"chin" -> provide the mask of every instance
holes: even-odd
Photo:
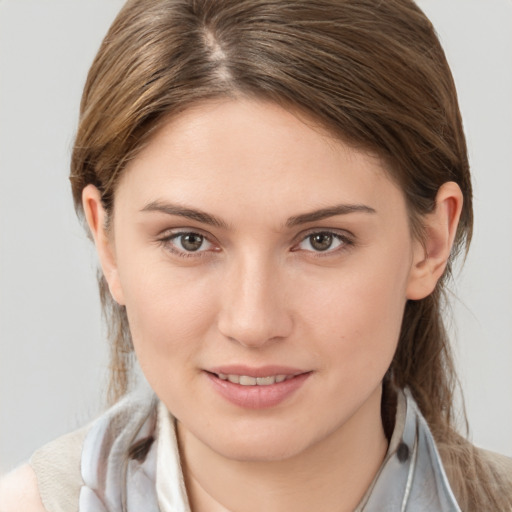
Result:
[[[320,441],[323,435],[318,435],[318,440],[313,433],[308,433],[304,426],[300,427],[294,423],[286,425],[271,425],[267,423],[246,428],[219,429],[223,435],[208,436],[208,439],[203,438],[203,442],[208,445],[210,449],[222,457],[243,462],[261,462],[284,461],[302,453],[310,447]]]
[[[305,447],[289,444],[284,444],[277,440],[269,440],[265,443],[250,443],[241,441],[235,442],[232,441],[224,445],[215,444],[210,446],[211,449],[221,456],[231,460],[235,460],[241,462],[275,462],[290,459],[302,452]]]

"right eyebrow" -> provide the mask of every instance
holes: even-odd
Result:
[[[351,213],[360,212],[372,214],[377,213],[375,209],[369,206],[362,204],[341,204],[325,208],[302,214],[289,218],[286,224],[287,227],[291,227],[303,224],[317,221],[340,215],[346,215]]]
[[[145,207],[141,209],[141,212],[160,212],[169,215],[178,216],[197,221],[202,223],[220,228],[228,229],[228,226],[226,222],[212,215],[197,209],[194,209],[171,203],[165,203],[158,201],[154,201],[147,204]]]

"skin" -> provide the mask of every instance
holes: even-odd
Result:
[[[178,436],[189,498],[194,512],[354,510],[377,472],[388,448],[380,417],[381,382],[395,351],[406,300],[419,299],[432,292],[447,263],[463,199],[457,185],[448,182],[440,189],[435,210],[425,218],[426,239],[421,242],[412,237],[404,197],[377,157],[358,151],[332,136],[303,116],[270,103],[242,99],[203,103],[168,122],[126,169],[117,187],[111,229],[105,230],[106,215],[97,190],[91,184],[83,192],[84,209],[112,295],[117,302],[126,306],[137,357],[149,383],[178,421]],[[269,365],[289,365],[310,374],[301,387],[276,406],[260,409],[243,408],[228,401],[213,388],[206,370],[224,364],[241,364],[254,368]],[[356,204],[356,211],[325,213],[325,209]],[[183,233],[192,233],[196,251],[187,250]],[[199,211],[209,216],[184,217],[183,209]]]
[[[16,512],[21,510],[29,512],[46,512],[39,495],[36,477],[31,467],[27,463],[2,478],[0,482],[0,496],[1,512]]]

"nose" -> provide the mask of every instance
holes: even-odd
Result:
[[[282,269],[277,265],[265,260],[252,257],[248,257],[230,267],[222,288],[221,305],[218,320],[218,328],[222,335],[248,348],[255,348],[262,347],[270,342],[281,340],[289,336],[293,327],[292,315],[287,306],[286,293]]]

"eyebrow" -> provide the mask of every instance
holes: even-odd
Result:
[[[169,203],[163,203],[159,201],[154,201],[147,204],[141,211],[144,212],[160,212],[165,214],[183,217],[220,228],[229,229],[228,223],[212,215],[200,210]],[[361,212],[362,213],[375,214],[376,210],[368,206],[359,204],[342,204],[325,208],[290,217],[285,224],[288,228],[307,223],[313,222],[335,216]]]
[[[302,224],[313,222],[335,216],[361,212],[366,213],[373,214],[377,213],[375,209],[365,205],[359,204],[341,204],[334,206],[321,209],[291,217],[287,220],[286,225],[288,227],[293,227]]]
[[[228,225],[222,220],[212,215],[197,209],[188,208],[173,204],[167,203],[162,203],[157,200],[146,205],[141,211],[146,212],[159,212],[182,217],[197,221],[202,223],[220,228],[227,229]]]

